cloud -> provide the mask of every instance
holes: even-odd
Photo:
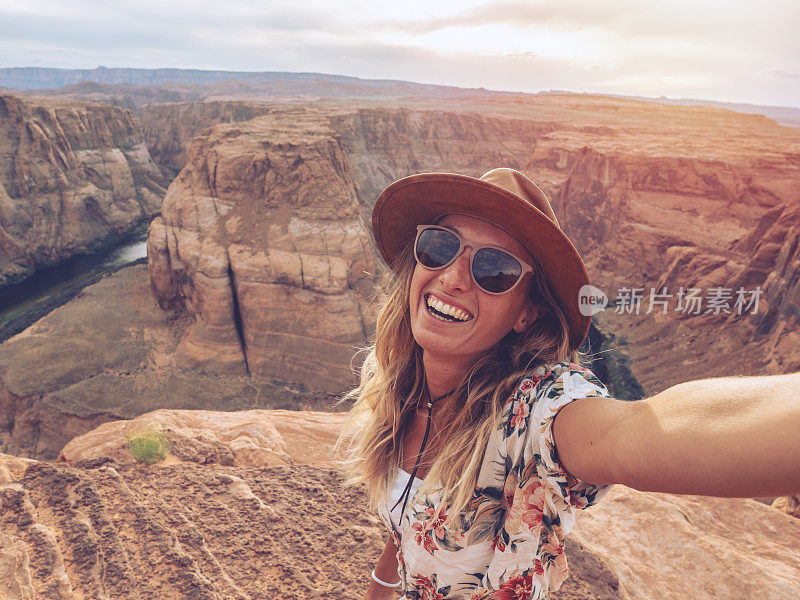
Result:
[[[800,80],[800,68],[790,68],[788,69],[772,69],[761,71],[761,74],[779,79]]]
[[[409,0],[394,4],[343,0],[335,5],[318,0],[220,1],[186,0],[118,0],[112,3],[99,0],[0,0],[0,38],[3,47],[2,66],[49,66],[76,67],[108,66],[205,68],[234,70],[326,72],[363,77],[524,91],[563,89],[657,96],[664,94],[787,104],[797,104],[800,97],[800,38],[794,29],[800,20],[800,4],[793,0],[762,0],[761,4],[715,0],[615,0],[445,1]]]
[[[800,16],[800,5],[782,0],[763,0],[759,3],[725,2],[710,0],[695,2],[683,0],[665,0],[661,2],[620,0],[584,1],[554,0],[510,1],[505,0],[483,4],[457,14],[436,18],[404,20],[395,19],[373,24],[419,34],[450,28],[465,28],[492,25],[504,25],[515,28],[532,28],[569,30],[601,30],[607,33],[628,36],[697,36],[706,37],[720,35],[729,36],[733,31],[750,35],[761,35],[757,25],[782,22],[787,17],[795,26]],[[735,44],[737,39],[727,39]]]

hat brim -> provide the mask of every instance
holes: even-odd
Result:
[[[519,240],[541,267],[564,311],[570,328],[570,341],[572,349],[580,348],[589,330],[590,318],[579,311],[579,289],[590,282],[585,267],[576,249],[559,227],[540,210],[519,196],[499,186],[465,175],[446,173],[423,173],[400,179],[386,188],[377,199],[372,212],[372,228],[377,248],[389,267],[393,269],[404,248],[413,241],[418,225],[431,223],[447,214],[464,214],[485,220],[502,228]]]

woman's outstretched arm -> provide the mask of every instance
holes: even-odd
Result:
[[[639,490],[730,497],[755,497],[800,493],[800,373],[773,376],[712,378],[679,384],[643,401],[630,402],[601,398],[578,399],[560,410],[553,424],[555,441],[560,461],[566,470],[582,480],[598,484],[619,483]]]

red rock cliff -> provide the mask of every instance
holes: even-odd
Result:
[[[137,123],[130,112],[112,106],[70,101],[0,96],[0,284],[25,276],[38,264],[56,262],[89,248],[107,236],[122,233],[158,212],[167,183],[150,158]]]
[[[344,151],[325,119],[309,115],[298,121],[265,116],[242,124],[217,126],[192,144],[187,166],[169,188],[160,216],[153,221],[147,243],[154,290],[162,307],[180,306],[196,320],[178,346],[178,364],[223,373],[239,373],[299,382],[312,389],[338,392],[354,382],[350,364],[355,348],[366,343],[365,302],[374,289],[375,258],[369,234],[360,217],[354,182]]]

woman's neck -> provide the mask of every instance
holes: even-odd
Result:
[[[455,388],[469,369],[469,363],[461,363],[451,360],[444,360],[431,356],[423,351],[423,362],[428,390],[432,399],[440,398]]]

